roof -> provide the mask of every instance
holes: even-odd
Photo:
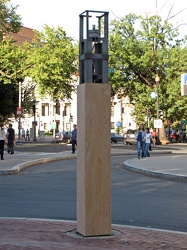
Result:
[[[15,45],[19,46],[23,44],[23,43],[27,41],[27,42],[31,44],[34,39],[36,39],[36,35],[35,34],[36,30],[22,26],[20,31],[17,33],[10,33],[5,36],[9,38],[11,37],[13,40]]]

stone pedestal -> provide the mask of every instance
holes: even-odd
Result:
[[[78,130],[77,162],[77,232],[85,236],[92,236],[111,235],[111,142],[110,138],[111,124],[111,89],[109,84],[86,83],[78,86],[78,95],[77,112],[78,118],[77,122]]]

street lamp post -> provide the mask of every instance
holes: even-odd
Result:
[[[36,119],[36,100],[34,99],[33,109],[34,121],[33,126],[34,124],[34,136],[33,140],[36,141],[37,141],[36,138],[36,122],[37,124]]]
[[[18,123],[18,140],[20,143],[21,139],[21,115],[19,115],[19,116],[18,120],[19,118]],[[21,82],[19,82],[19,108],[21,108]]]
[[[156,103],[157,115],[157,121],[159,118],[159,93],[158,88],[160,79],[158,75],[158,73],[156,77],[155,76],[156,88],[156,95],[157,99]],[[157,128],[158,134],[157,132],[158,136],[158,143],[159,141],[159,128]]]
[[[159,119],[159,98],[158,87],[160,79],[158,75],[157,75],[155,79],[156,85],[156,91],[157,101],[156,105],[157,109],[157,119]]]

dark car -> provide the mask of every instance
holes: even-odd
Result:
[[[55,136],[55,142],[58,143],[58,142],[71,143],[71,138],[72,134],[71,131],[62,131],[58,132]]]
[[[126,144],[131,144],[129,145],[133,144],[136,144],[137,142],[136,138],[137,130],[134,130],[131,129],[127,130],[127,131],[124,135],[124,137]]]
[[[111,143],[124,142],[124,137],[119,134],[115,133],[111,133]]]

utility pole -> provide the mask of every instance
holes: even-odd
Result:
[[[156,88],[156,94],[157,100],[156,104],[157,112],[157,120],[159,120],[159,93],[158,88],[160,79],[158,75],[158,73],[156,77],[155,76]],[[157,138],[157,143],[160,144],[160,140],[159,136],[160,138],[159,132],[159,128],[157,128],[157,136],[158,140]]]
[[[33,109],[34,119],[34,125],[33,123],[34,127],[34,139],[32,140],[36,141],[36,127],[37,123],[36,120],[36,100],[34,99]]]
[[[21,82],[19,82],[19,107],[21,114],[19,115],[18,122],[18,140],[20,143],[21,139],[21,131],[20,133],[21,127],[21,117],[22,113],[21,108]]]

